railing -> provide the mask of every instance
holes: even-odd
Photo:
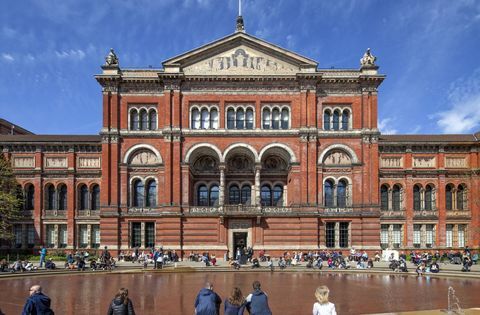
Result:
[[[44,210],[43,212],[45,217],[62,217],[60,218],[66,217],[67,211],[65,210]]]
[[[78,210],[77,212],[77,216],[80,217],[99,217],[100,213],[100,211],[98,210]]]

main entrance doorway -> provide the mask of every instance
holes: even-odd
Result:
[[[246,232],[233,232],[234,257],[232,258],[239,259],[241,264],[245,264],[246,256],[247,239],[248,233]]]

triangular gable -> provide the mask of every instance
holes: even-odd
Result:
[[[167,60],[163,64],[165,71],[171,73],[178,72],[182,72],[188,75],[244,75],[293,74],[303,72],[315,72],[317,67],[317,62],[242,32],[238,32],[180,55]]]

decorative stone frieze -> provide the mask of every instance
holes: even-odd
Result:
[[[45,169],[46,168],[67,168],[67,158],[65,157],[45,157],[44,162]]]
[[[32,157],[14,157],[13,160],[12,166],[15,168],[34,168],[35,166],[35,159],[32,155]]]
[[[380,163],[380,167],[385,168],[402,168],[403,166],[403,157],[381,157]]]
[[[436,167],[436,158],[434,157],[413,157],[413,168],[432,168]]]
[[[77,160],[77,167],[80,168],[100,168],[101,166],[101,158],[99,157],[78,157]]]
[[[467,165],[467,161],[465,157],[445,157],[445,167],[448,168],[465,168],[469,165]]]

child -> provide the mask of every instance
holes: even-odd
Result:
[[[325,286],[321,286],[316,289],[315,294],[317,301],[318,302],[314,303],[313,310],[313,315],[337,315],[334,304],[328,301],[329,293],[329,289]]]

